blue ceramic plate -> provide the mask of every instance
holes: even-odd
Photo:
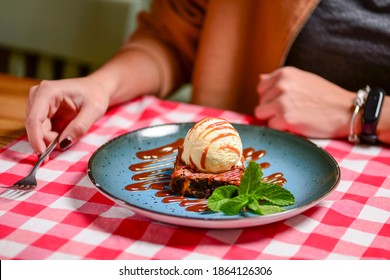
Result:
[[[284,212],[264,216],[256,215],[246,212],[236,216],[227,216],[222,213],[190,211],[188,207],[181,206],[180,202],[172,202],[172,196],[164,197],[169,193],[162,188],[168,189],[169,176],[172,172],[174,159],[177,153],[175,148],[185,136],[194,123],[180,123],[154,126],[127,133],[112,140],[100,147],[92,156],[88,165],[88,176],[100,192],[109,198],[137,213],[158,221],[184,226],[208,228],[238,228],[262,225],[286,219],[301,213],[317,204],[335,189],[340,179],[340,170],[336,161],[324,150],[308,140],[291,134],[257,126],[233,124],[239,133],[245,149],[253,148],[254,151],[265,151],[262,157],[256,159],[260,164],[264,164],[263,172],[265,177],[276,178],[281,174],[286,180],[284,187],[294,194],[296,200],[295,204],[285,208]],[[146,158],[155,153],[154,157]],[[167,198],[171,203],[165,203]]]

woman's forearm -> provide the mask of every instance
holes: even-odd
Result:
[[[160,80],[158,68],[152,59],[141,51],[130,49],[123,49],[117,53],[108,61],[88,77],[98,83],[103,90],[103,94],[109,94],[110,106],[112,106],[124,102],[138,96],[146,94],[155,94],[159,92],[160,84]]]

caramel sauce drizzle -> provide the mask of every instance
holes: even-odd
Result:
[[[204,170],[206,167],[206,160],[209,148],[210,147],[206,147],[203,151],[202,153],[201,160],[201,166]]]
[[[138,158],[143,160],[148,159],[159,159],[167,155],[173,154],[179,147],[183,144],[184,140],[183,138],[180,138],[174,142],[170,144],[153,149],[136,153],[136,155]]]
[[[278,172],[276,173],[275,173],[265,177],[263,177],[261,181],[263,182],[270,183],[278,184],[278,185],[282,186],[288,181],[283,177],[284,175],[282,173]]]
[[[229,123],[225,121],[220,121],[222,122],[218,122],[208,125],[204,131],[199,136],[204,138],[211,133],[218,130],[232,130],[234,135],[238,134],[237,133],[236,129],[233,128],[235,127],[230,126],[230,124]]]
[[[149,160],[130,165],[129,169],[135,173],[132,178],[133,180],[139,182],[125,186],[125,189],[131,191],[143,191],[151,189],[158,190],[164,190],[169,184],[171,177],[167,173],[173,169],[172,167],[176,158],[173,155],[183,143],[184,139],[180,138],[172,143],[151,150],[143,151],[136,153],[137,158],[144,160]]]
[[[169,174],[173,171],[173,167],[176,156],[174,155],[183,144],[184,138],[180,138],[174,142],[157,148],[136,153],[137,158],[144,161],[129,165],[129,169],[135,173],[132,178],[135,182],[124,187],[129,191],[139,191],[156,190],[155,196],[162,198],[162,203],[177,203],[187,211],[194,212],[204,212],[209,210],[207,206],[207,199],[201,199],[187,198],[183,196],[179,196],[174,194],[168,189],[171,177]],[[242,162],[253,160],[256,161],[265,156],[266,152],[263,150],[256,150],[252,147],[243,149],[242,158]],[[278,172],[262,178],[262,182],[271,182],[281,186],[287,182],[282,173]],[[268,162],[258,163],[262,169],[270,167]],[[215,175],[220,177],[225,180],[223,173]],[[238,181],[242,178],[237,178]],[[184,188],[189,187],[185,185]]]
[[[170,166],[172,162],[176,161],[175,160],[175,156],[171,156],[173,157],[167,157],[162,160],[158,159],[151,161],[137,163],[130,166],[129,167],[130,170],[136,172],[148,170],[155,170],[155,168],[161,168],[165,166]]]

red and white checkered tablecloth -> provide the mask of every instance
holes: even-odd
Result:
[[[0,195],[0,259],[218,259],[390,259],[390,148],[381,146],[366,147],[352,145],[345,141],[328,140],[314,141],[328,151],[339,163],[341,170],[341,180],[336,190],[315,207],[290,219],[262,226],[240,229],[220,230],[198,229],[175,226],[150,220],[116,204],[98,192],[89,179],[86,172],[89,158],[96,149],[109,140],[124,133],[152,125],[179,122],[196,121],[206,116],[220,116],[237,123],[250,123],[254,120],[241,114],[162,100],[148,96],[114,108],[95,124],[87,135],[65,152],[53,151],[51,160],[38,171],[39,185],[36,190],[23,195],[5,196]],[[36,159],[24,136],[0,151],[0,185],[9,185],[29,172]]]

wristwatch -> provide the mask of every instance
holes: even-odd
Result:
[[[376,87],[369,89],[367,98],[365,102],[363,110],[362,123],[362,127],[361,132],[359,136],[361,143],[372,144],[378,144],[378,137],[376,133],[377,126],[381,110],[385,95],[385,91],[383,89]]]

